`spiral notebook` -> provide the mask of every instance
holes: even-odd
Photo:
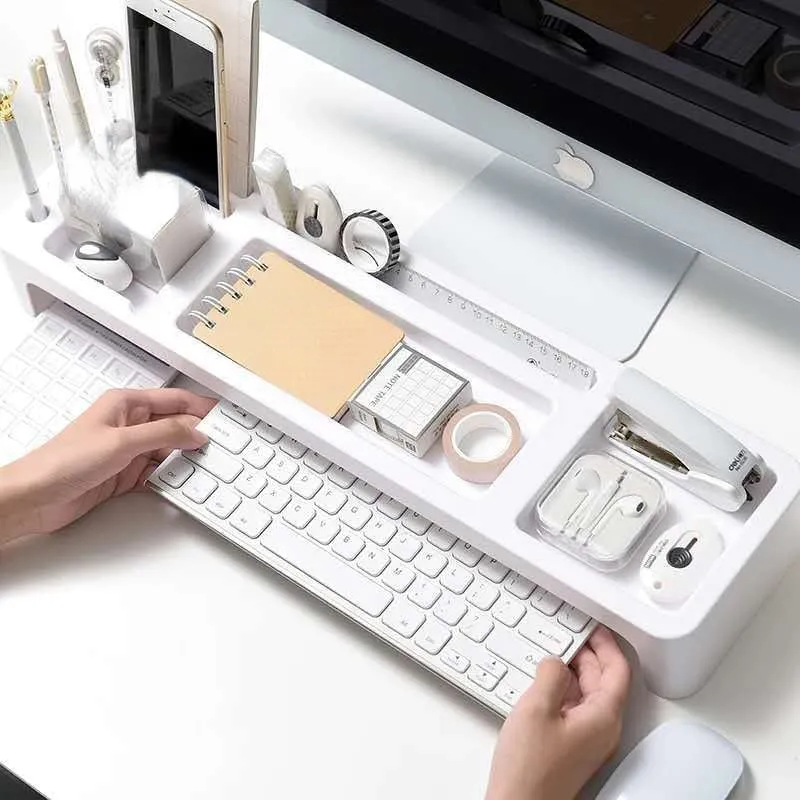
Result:
[[[242,267],[228,270],[231,281],[216,284],[222,293],[219,297],[206,296],[200,300],[205,309],[189,312],[198,322],[193,331],[194,336],[256,374],[330,417],[338,419],[346,410],[348,400],[393,351],[405,336],[401,329],[274,253],[268,251],[258,260],[248,256],[243,258]]]

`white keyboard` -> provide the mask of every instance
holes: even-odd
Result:
[[[150,486],[183,510],[499,714],[505,715],[532,681],[537,663],[549,653],[569,662],[594,629],[595,623],[584,613],[469,545],[325,458],[233,404],[222,401],[200,425],[211,441],[198,451],[172,454],[151,477]]]
[[[57,433],[84,411],[104,392],[113,388],[157,388],[166,385],[176,375],[175,370],[63,303],[57,301],[37,318],[32,328],[17,342],[13,342],[0,359],[0,464],[9,463],[42,444]]]

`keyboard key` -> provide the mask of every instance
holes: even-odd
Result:
[[[45,350],[46,346],[36,338],[28,336],[17,348],[16,352],[21,356],[29,361],[34,362],[38,359]]]
[[[113,384],[117,386],[125,386],[132,376],[134,371],[133,369],[118,358],[114,358],[105,368],[103,371],[104,376]]]
[[[386,610],[392,600],[392,595],[389,591],[297,533],[276,522],[271,525],[259,540],[261,545],[370,616],[377,618]]]
[[[548,616],[553,616],[559,609],[563,603],[561,599],[541,587],[537,587],[534,591],[530,601],[532,606],[542,613]]]
[[[51,383],[44,391],[41,398],[57,408],[62,408],[73,397],[73,391],[60,383]]]
[[[354,560],[361,552],[364,548],[365,544],[361,538],[350,532],[344,532],[339,534],[332,544],[332,550],[338,555],[350,561]]]
[[[23,386],[35,393],[40,393],[49,385],[51,381],[50,377],[40,370],[36,368],[32,368],[24,375],[21,381]]]
[[[198,472],[192,476],[183,488],[183,494],[189,499],[198,504],[205,503],[218,486],[217,482],[203,473]]]
[[[234,485],[237,490],[246,497],[254,500],[266,486],[268,481],[264,474],[253,469],[245,468],[236,480]]]
[[[396,599],[391,605],[382,620],[385,625],[405,638],[409,638],[413,637],[425,621],[425,615],[404,600]]]
[[[472,574],[468,571],[456,565],[449,565],[446,569],[439,580],[443,586],[456,594],[461,594],[467,589],[474,579]]]
[[[468,612],[461,624],[460,631],[471,640],[478,643],[483,642],[489,634],[494,629],[494,624],[490,618],[486,615],[473,612]]]
[[[564,605],[560,611],[557,618],[560,623],[570,630],[576,633],[583,631],[590,619],[588,615],[571,605]]]
[[[55,340],[65,329],[64,325],[51,317],[45,317],[37,326],[35,331],[37,336],[44,340],[49,342]]]
[[[288,484],[299,470],[298,465],[288,457],[280,456],[272,459],[267,468],[267,475],[282,484]]]
[[[376,577],[380,576],[390,563],[390,558],[381,550],[372,546],[368,546],[361,554],[357,562],[357,566],[369,575]]]
[[[481,659],[476,661],[476,665],[498,679],[502,679],[508,671],[507,666],[499,660],[488,654],[486,654]]]
[[[570,648],[574,638],[562,629],[539,619],[536,615],[530,614],[520,625],[518,630],[524,637],[549,653],[560,657]]]
[[[112,389],[113,387],[105,381],[99,378],[90,382],[89,386],[83,390],[86,396],[93,402],[99,399],[104,394]]]
[[[494,586],[482,580],[478,580],[473,583],[467,593],[466,598],[470,604],[484,611],[488,611],[496,601],[500,594],[499,590]]]
[[[258,418],[248,412],[239,406],[227,401],[222,401],[219,405],[219,409],[222,414],[245,428],[249,430],[255,429],[259,421]]]
[[[38,432],[36,428],[23,420],[19,420],[12,424],[9,430],[8,435],[10,439],[24,447],[29,446],[36,437]]]
[[[91,377],[91,373],[77,364],[73,364],[64,371],[62,378],[63,382],[75,389],[82,389]]]
[[[211,496],[207,502],[207,506],[214,515],[222,519],[228,518],[241,502],[239,495],[232,491],[223,487],[219,487]]]
[[[485,644],[487,650],[501,658],[512,666],[533,678],[538,664],[547,654],[539,648],[534,646],[505,627],[497,627],[492,631]]]
[[[420,535],[424,535],[431,526],[432,522],[421,515],[410,510],[406,510],[401,519],[401,524],[414,533]]]
[[[43,427],[53,419],[56,413],[53,409],[38,400],[36,400],[26,409],[26,416],[39,427]]]
[[[420,572],[430,578],[435,578],[439,576],[447,564],[447,558],[440,553],[426,548],[424,552],[420,553],[415,562],[414,565]]]
[[[315,451],[308,451],[303,459],[303,463],[310,469],[319,474],[324,474],[331,467],[332,463],[330,460],[325,458]]]
[[[356,482],[353,487],[353,495],[368,505],[375,503],[380,496],[380,491],[364,481],[359,479]]]
[[[252,539],[257,539],[261,534],[272,522],[272,516],[250,504],[243,504],[234,513],[230,521],[231,526]]]
[[[396,591],[401,593],[406,591],[413,582],[415,578],[415,573],[410,569],[398,564],[393,564],[383,576],[383,583]]]
[[[111,354],[104,349],[96,345],[92,345],[80,356],[80,361],[94,371],[99,371],[104,368],[111,358]]]
[[[451,626],[457,625],[467,612],[468,608],[465,602],[451,594],[446,593],[439,601],[434,609],[434,615],[447,624]]]
[[[0,375],[0,396],[8,390],[13,384],[8,380]]]
[[[5,359],[0,367],[3,373],[14,379],[20,378],[28,369],[28,364],[23,360],[13,355],[11,355]]]
[[[412,562],[422,547],[421,543],[409,533],[401,533],[394,538],[389,546],[389,551],[394,555],[406,562]]]
[[[154,388],[157,388],[162,382],[147,374],[138,371],[128,382],[127,386],[132,389],[139,390]]]
[[[68,330],[58,341],[58,345],[59,349],[68,354],[74,356],[81,352],[89,342],[74,331]]]
[[[205,470],[226,483],[232,483],[243,470],[241,463],[227,454],[219,448],[209,443],[196,450],[183,452],[185,457]]]
[[[251,436],[238,427],[217,418],[210,418],[205,420],[200,427],[203,432],[214,442],[224,448],[229,452],[237,455],[242,453],[251,440]]]
[[[244,461],[256,469],[261,470],[274,458],[275,451],[269,446],[259,440],[257,441],[251,441],[244,451],[243,456]]]
[[[328,478],[337,486],[343,489],[347,489],[352,486],[356,479],[354,475],[343,468],[335,465],[328,473]]]
[[[469,659],[464,655],[452,648],[446,648],[441,656],[441,661],[449,666],[457,672],[462,674],[467,671],[470,665]]]
[[[33,400],[33,396],[27,392],[15,387],[13,388],[5,395],[4,400],[5,404],[18,413],[22,413]]]
[[[355,503],[348,503],[341,511],[339,515],[340,520],[354,530],[362,530],[372,516],[372,511],[365,506]]]
[[[397,532],[397,526],[382,517],[375,517],[362,529],[365,536],[379,546],[385,546]]]
[[[496,695],[500,700],[513,707],[526,689],[517,685],[512,679],[507,678],[501,682],[496,691]]]
[[[510,570],[495,559],[488,556],[484,556],[479,563],[478,570],[480,574],[494,583],[499,584],[505,579]]]
[[[0,407],[0,431],[4,431],[17,419],[16,415],[12,413],[7,409],[1,406]]]
[[[67,417],[74,420],[86,411],[91,405],[91,401],[84,397],[79,396],[75,396],[65,405],[63,412]]]
[[[304,499],[309,500],[313,499],[323,485],[323,480],[317,476],[303,469],[294,479],[291,484],[290,488]]]
[[[261,438],[271,444],[277,444],[283,436],[283,433],[276,428],[264,422],[258,422],[256,429],[256,434]]]
[[[159,479],[170,487],[177,489],[183,486],[195,471],[194,467],[184,459],[178,458],[166,465],[161,467],[158,474]]]
[[[70,361],[65,356],[53,350],[47,352],[39,365],[46,371],[55,376],[60,374]]]
[[[279,443],[279,448],[289,456],[295,459],[301,458],[305,454],[308,449],[307,447],[291,437],[284,436]]]
[[[306,530],[309,536],[324,545],[328,545],[334,540],[341,530],[340,524],[335,520],[328,517],[317,515]]]
[[[458,541],[453,550],[453,556],[459,561],[469,567],[475,567],[479,562],[484,554],[476,548],[469,544],[463,541]]]
[[[289,503],[292,499],[291,493],[280,487],[271,486],[267,488],[258,498],[258,503],[274,514],[279,514]]]
[[[498,678],[497,678],[487,671],[476,665],[473,665],[468,672],[468,678],[473,682],[482,688],[488,691],[493,691],[499,682]]]
[[[433,621],[428,621],[423,626],[418,633],[415,639],[415,643],[426,652],[432,655],[438,655],[449,641],[452,637],[451,632],[443,626]]]
[[[505,598],[495,605],[492,613],[495,619],[510,627],[515,627],[524,616],[526,612],[524,605],[518,601],[509,598]]]
[[[527,600],[530,596],[535,588],[535,584],[523,576],[516,572],[512,572],[506,580],[504,586],[511,594],[521,600]]]
[[[316,512],[312,505],[301,502],[291,504],[284,512],[283,517],[284,521],[298,529],[304,529],[311,521],[315,517]]]
[[[440,550],[447,552],[451,549],[457,540],[457,537],[438,526],[434,526],[427,532],[427,541]]]
[[[379,498],[377,506],[379,511],[391,519],[396,520],[400,518],[407,508],[397,501],[384,494]]]
[[[334,515],[338,513],[347,501],[347,496],[342,492],[337,489],[329,487],[316,496],[315,502],[318,507],[329,514]]]
[[[423,578],[418,578],[414,583],[407,596],[411,602],[426,610],[431,609],[440,597],[442,593],[441,589],[434,583]]]

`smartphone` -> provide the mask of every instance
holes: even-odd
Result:
[[[227,216],[230,212],[228,188],[227,128],[223,42],[220,31],[212,22],[169,0],[127,0],[127,35],[138,171],[140,175],[150,171],[160,171],[178,176],[201,188],[209,204]]]

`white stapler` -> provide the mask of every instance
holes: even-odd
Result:
[[[628,369],[617,380],[614,391],[619,410],[606,428],[606,435],[615,443],[633,454],[653,469],[724,511],[737,512],[751,497],[749,487],[761,480],[765,468],[762,459],[692,406],[636,370]]]

